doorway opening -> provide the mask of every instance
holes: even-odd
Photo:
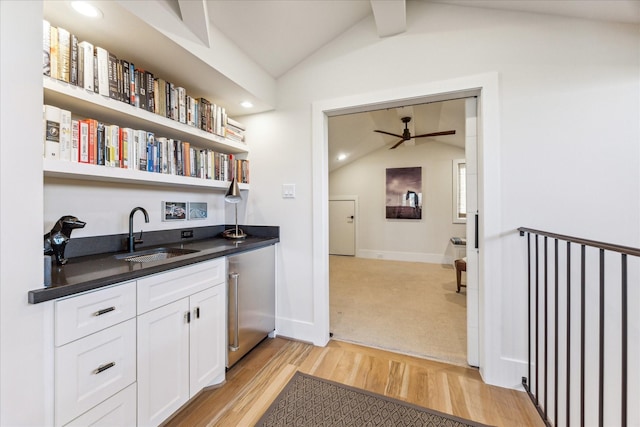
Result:
[[[500,324],[501,303],[499,292],[503,280],[498,264],[502,258],[500,240],[496,238],[501,232],[501,185],[499,98],[499,77],[496,72],[476,75],[374,92],[368,92],[350,96],[313,102],[312,107],[312,182],[314,213],[312,225],[313,287],[313,342],[318,345],[326,345],[330,338],[328,227],[328,117],[379,108],[387,108],[456,98],[477,97],[478,103],[478,178],[478,214],[473,222],[477,225],[474,242],[468,239],[467,245],[478,246],[482,249],[477,255],[478,287],[475,291],[477,302],[476,311],[477,325],[468,325],[469,353],[475,350],[478,360],[472,366],[479,366],[481,375],[489,380],[501,374],[500,369],[503,365],[500,350],[500,330],[495,326]],[[469,298],[472,289],[467,289]],[[474,344],[471,337],[476,337]]]
[[[329,213],[330,323],[333,338],[461,365],[467,365],[467,291],[457,292],[454,260],[466,256],[451,243],[452,237],[464,241],[467,233],[465,219],[458,216],[454,182],[459,177],[452,173],[452,165],[465,161],[465,145],[475,141],[475,122],[467,120],[467,116],[475,116],[475,97],[469,107],[466,99],[457,99],[328,117],[329,159],[342,153],[343,161],[329,166]],[[371,128],[394,130],[401,118],[415,138],[397,143],[398,135],[386,132],[374,133]],[[354,222],[353,210],[354,196],[334,196],[344,194],[358,194],[360,213]],[[410,180],[398,180],[396,174],[412,171]],[[353,246],[355,228],[359,230],[356,252]],[[403,216],[388,215],[390,210],[403,210]],[[473,187],[467,196],[476,199],[477,189]],[[473,123],[473,130],[466,129],[467,123]],[[441,132],[443,128],[450,129],[449,133]],[[335,256],[348,255],[354,258]]]

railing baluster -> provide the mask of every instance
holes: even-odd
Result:
[[[547,238],[545,235],[544,240],[544,338],[544,351],[543,355],[544,361],[543,371],[544,375],[544,381],[543,385],[544,393],[544,407],[545,413],[548,409],[547,399],[548,395],[548,345],[548,253]]]
[[[621,363],[621,427],[627,427],[627,361],[628,354],[627,343],[627,292],[627,254],[622,254],[621,259],[621,274],[622,278],[621,283],[621,354],[622,358]]]
[[[538,349],[538,344],[539,338],[538,336],[539,318],[539,247],[538,242],[539,244],[538,234],[535,237],[535,269],[536,273],[535,286],[535,328],[534,335],[535,343],[534,347],[535,361],[535,394],[536,404],[539,405],[538,395],[539,393],[539,367],[538,358],[539,354]]]
[[[571,370],[571,243],[567,241],[567,292],[566,296],[567,302],[567,311],[566,316],[567,322],[567,334],[566,367],[566,426],[570,427],[570,416],[571,402],[570,398]]]
[[[558,250],[558,239],[554,239],[554,261],[555,265],[554,270],[554,280],[555,284],[554,295],[554,366],[554,426],[558,426],[558,373],[559,369],[558,364],[558,345],[559,341],[558,336],[559,330],[558,323],[559,305],[558,298],[559,292],[558,290],[559,286],[558,265],[559,261]]]
[[[585,414],[585,298],[586,276],[585,268],[586,248],[584,244],[581,247],[581,286],[580,290],[581,312],[580,353],[580,423],[581,427],[584,427],[585,419],[584,412]]]
[[[600,249],[600,282],[599,311],[599,426],[604,427],[604,348],[605,318],[605,256],[604,249]]]
[[[530,240],[531,234],[527,232],[527,257],[528,279],[528,301],[527,305],[528,311],[528,342],[528,374],[527,381],[530,388],[531,370],[531,238]]]

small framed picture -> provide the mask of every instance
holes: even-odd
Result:
[[[163,221],[177,221],[186,220],[187,214],[187,202],[170,202],[166,201],[168,202],[163,202]]]
[[[188,207],[188,220],[203,220],[207,218],[207,202],[189,202]]]

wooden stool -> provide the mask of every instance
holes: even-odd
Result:
[[[457,283],[457,293],[459,293],[461,287],[466,287],[466,284],[462,284],[461,281],[461,274],[464,270],[466,273],[466,260],[464,259],[459,259],[455,260],[456,275]]]

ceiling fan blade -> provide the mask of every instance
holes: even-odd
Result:
[[[402,138],[402,135],[400,135],[384,131],[378,130],[374,130],[374,132],[382,133],[388,135],[398,137],[398,138]]]
[[[390,148],[390,149],[394,149],[396,148],[405,141],[404,139],[400,139],[398,142],[391,147]]]
[[[457,132],[454,130],[451,130],[447,131],[437,132],[425,134],[413,136],[412,138],[429,137],[438,136],[449,135],[453,135]]]

